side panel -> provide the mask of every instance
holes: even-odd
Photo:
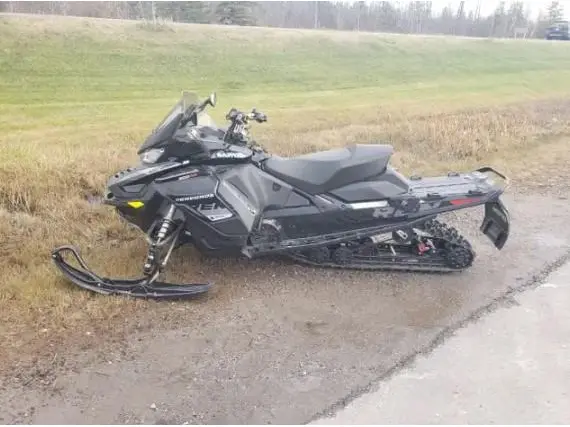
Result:
[[[210,174],[204,169],[195,168],[187,171],[182,171],[177,173],[157,180],[155,184],[158,190],[167,198],[173,201],[179,207],[188,211],[193,214],[201,216],[211,221],[215,221],[225,219],[232,217],[232,213],[215,194],[218,181],[216,177]]]
[[[231,213],[216,196],[217,179],[212,176],[203,176],[194,178],[190,180],[173,183],[168,186],[168,197],[172,199],[176,204],[185,209],[195,211],[200,214],[207,217],[211,220],[216,220],[215,216],[210,218],[209,214],[213,212],[223,216],[224,213],[231,217]]]
[[[255,229],[262,218],[276,220],[280,225],[284,237],[293,238],[312,236],[373,226],[377,226],[384,222],[394,221],[376,213],[375,209],[361,209],[355,210],[344,207],[342,201],[335,203],[318,203],[319,196],[309,199],[298,192],[291,186],[272,176],[252,165],[243,165],[224,172],[220,176],[220,184],[218,188],[218,196],[232,206],[250,232]],[[396,182],[403,182],[396,172],[392,172],[389,178]],[[374,180],[363,183],[369,186],[375,186]],[[404,220],[403,217],[394,220]]]
[[[194,242],[202,251],[216,253],[221,255],[238,253],[247,240],[248,231],[239,217],[233,212],[231,207],[218,197],[217,192],[220,180],[206,168],[197,168],[195,172],[187,173],[181,172],[162,179],[160,183],[156,184],[160,192],[166,197],[174,202],[186,215],[186,232],[191,235]]]
[[[220,184],[218,188],[218,193],[220,197],[233,207],[249,231],[253,229],[257,221],[263,213],[282,208],[286,206],[292,208],[303,206],[309,206],[309,200],[294,192],[291,186],[270,175],[251,164],[247,164],[230,169],[220,175]]]

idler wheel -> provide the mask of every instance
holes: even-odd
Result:
[[[333,260],[338,264],[347,264],[351,262],[353,258],[353,251],[346,247],[346,246],[342,246],[340,247],[334,251],[333,256]]]
[[[318,263],[324,263],[330,260],[330,250],[326,247],[316,247],[318,248],[313,248],[308,251],[307,253],[307,257],[312,261]]]

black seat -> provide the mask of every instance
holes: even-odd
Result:
[[[392,145],[366,144],[357,144],[346,148],[323,151],[292,158],[273,157],[266,160],[264,168],[267,172],[287,183],[300,189],[310,194],[319,194],[359,181],[365,180],[384,172],[393,153]]]

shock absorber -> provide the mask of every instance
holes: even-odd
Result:
[[[174,225],[173,217],[175,210],[175,206],[171,205],[167,213],[163,219],[159,230],[157,234],[156,244],[160,244],[160,243],[166,236],[170,230],[171,226]]]
[[[156,258],[158,257],[158,252],[157,247],[162,245],[164,240],[174,223],[173,218],[176,207],[171,205],[167,213],[162,220],[155,240],[151,242],[148,250],[146,259],[143,268],[144,275],[152,275],[155,271],[155,267],[159,267],[159,262]]]

